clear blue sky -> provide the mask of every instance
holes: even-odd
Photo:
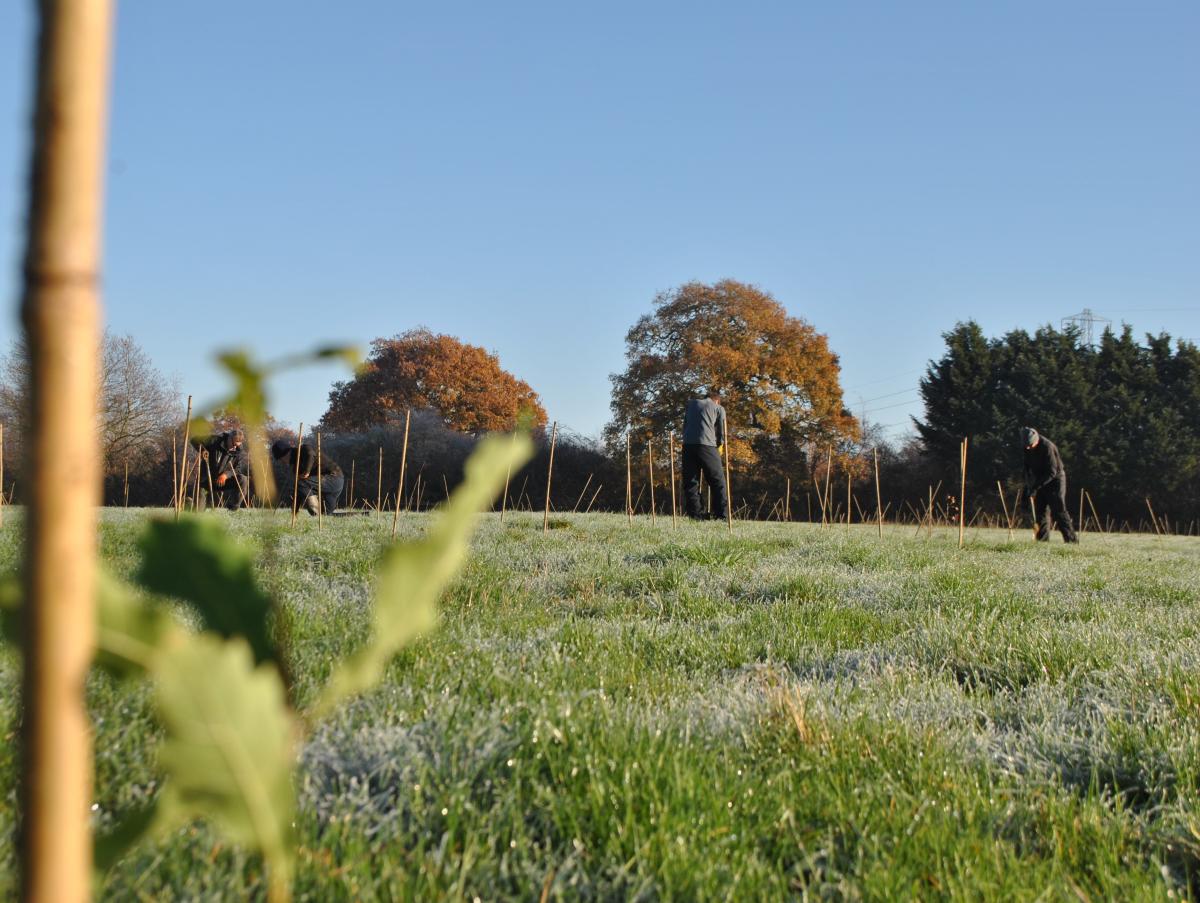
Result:
[[[886,425],[917,412],[915,381],[954,321],[974,316],[991,333],[1053,322],[1086,306],[1144,329],[1200,338],[1200,5],[1195,2],[581,3],[211,2],[190,4],[123,0],[118,18],[109,168],[105,300],[108,326],[133,336],[200,401],[222,387],[210,356],[216,348],[245,342],[262,354],[301,349],[328,338],[362,342],[421,324],[485,346],[540,393],[551,416],[584,433],[596,433],[608,417],[609,374],[622,367],[624,334],[657,292],[689,280],[729,277],[758,284],[828,335],[842,362],[847,404]],[[9,302],[0,337],[6,345],[16,329],[33,29],[32,2],[0,0],[0,283]],[[272,409],[284,419],[312,421],[323,412],[333,367],[279,381]]]

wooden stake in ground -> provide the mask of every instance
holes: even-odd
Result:
[[[585,514],[589,513],[591,509],[599,495],[603,487],[603,484],[599,484],[597,489],[589,501],[589,504],[585,510]]]
[[[123,500],[123,507],[128,508],[129,489],[128,472],[128,461],[126,460],[124,464],[124,477]],[[2,455],[2,441],[0,441],[0,486],[2,486],[2,474],[3,470]],[[2,426],[0,426],[0,436],[2,436]]]
[[[1145,500],[1146,505],[1149,511],[1152,524],[1154,528],[1156,536],[1161,536],[1162,534],[1160,530],[1158,520],[1154,512],[1148,496]]]
[[[196,465],[195,486],[193,496],[193,512],[199,512],[198,502],[201,480],[200,456],[198,451]]]
[[[1033,496],[1029,496],[1029,502],[1031,513],[1033,535],[1035,540],[1038,538],[1038,531],[1037,514],[1035,502]]]
[[[627,478],[626,485],[626,502],[627,514],[629,526],[633,526],[633,511],[631,466],[630,433],[627,428],[626,439]]]
[[[112,10],[108,0],[64,0],[39,4],[40,14],[22,315],[29,367],[29,436],[25,444],[30,480],[25,530],[22,609],[23,663],[19,812],[20,897],[28,901],[80,901],[90,897],[93,878],[89,807],[92,801],[91,727],[82,697],[94,650],[98,486],[100,482],[100,457],[94,423],[98,400],[99,297],[102,176]]]
[[[727,420],[722,416],[723,433],[726,499],[727,523],[729,532],[732,533],[733,523],[733,515],[731,501],[731,473],[730,463],[731,451],[729,443]]]
[[[298,508],[298,488],[300,465],[300,455],[302,446],[303,428],[303,423],[301,422],[299,427],[297,444],[295,450],[296,454],[291,519],[291,527],[295,528]]]
[[[1079,530],[1079,532],[1084,532],[1084,500],[1085,492],[1082,486],[1080,490],[1079,511],[1079,518],[1077,522]]]
[[[1093,518],[1097,525],[1097,527],[1101,532],[1105,532],[1105,528],[1099,518],[1092,500],[1090,493],[1085,493],[1088,504],[1092,512]]]
[[[210,509],[215,509],[216,505],[216,500],[211,469],[211,464],[206,455],[204,459],[205,468],[207,472],[207,478],[209,493],[208,498],[208,502]]]
[[[1009,514],[1002,484],[998,479],[997,486],[1003,509],[1008,530],[1008,538],[1010,542],[1013,540],[1013,527],[1012,520]]]
[[[316,433],[316,452],[317,456],[316,473],[318,508],[318,527],[319,533],[323,528],[323,515],[322,478],[321,465],[322,461],[321,456],[321,434],[319,430]]]
[[[846,504],[847,514],[847,527],[850,527],[852,515],[851,496],[851,491],[852,487],[851,480],[851,474],[848,468],[846,476],[847,480],[847,500]]]
[[[782,514],[785,522],[790,522],[790,477],[787,477],[785,484],[785,497]]]
[[[178,479],[177,446],[177,432],[173,430],[172,439],[172,475],[173,483],[172,506],[176,508],[176,502],[178,495]]]
[[[878,451],[876,447],[874,450],[874,464],[875,484],[877,499],[877,517],[878,535],[881,540],[883,536],[883,515],[881,497],[881,491],[878,458]]]
[[[648,471],[649,483],[651,520],[653,525],[656,519],[656,510],[654,490],[654,476],[652,446],[652,440],[649,440],[647,445],[648,457]]]
[[[354,495],[356,462],[352,459],[352,467],[348,497],[348,506],[352,511],[355,507],[355,500]]]
[[[0,422],[0,525],[3,525],[3,507],[5,502],[3,473],[4,475],[4,439],[3,424]],[[128,466],[126,462],[126,507],[127,505],[127,470]]]
[[[824,493],[825,506],[828,507],[830,500],[830,493],[832,466],[832,446],[828,446],[827,461],[827,472]],[[832,526],[833,519],[830,515],[828,525]],[[825,519],[823,519],[823,525],[827,525]]]
[[[185,419],[185,432],[181,451],[179,488],[179,492],[176,502],[176,518],[178,519],[185,498],[187,485],[187,474],[186,470],[190,437],[190,425],[192,406],[192,396],[188,395],[187,408]]]
[[[552,427],[552,433],[550,446],[545,499],[543,530],[544,536],[548,531],[548,521],[550,505],[553,466],[557,432],[557,422],[555,421]]]
[[[376,511],[382,511],[383,500],[382,495],[383,454],[383,449],[380,445],[378,452],[378,465],[377,488],[377,498]]]
[[[967,466],[968,438],[964,437],[961,444],[960,454],[961,460],[961,478],[959,504],[959,549],[963,548],[964,544],[965,530],[965,489]]]
[[[512,456],[510,456],[506,474],[505,482],[502,497],[502,504],[500,518],[501,523],[504,522],[509,491],[509,487],[511,476],[511,466]],[[514,447],[517,439],[517,432],[514,430],[512,439]]]
[[[402,447],[402,458],[391,535],[394,541],[397,532],[400,501],[404,494],[406,463],[411,410],[406,410],[405,428]]]
[[[671,491],[672,526],[675,531],[678,527],[677,514],[676,487],[675,486],[675,466],[674,433],[672,430],[669,435],[669,450]]]
[[[823,528],[826,523],[826,513],[825,502],[820,485],[814,472],[812,476],[814,488],[818,496],[818,502],[820,507],[821,519],[821,524]],[[811,516],[811,507],[810,514]]]
[[[584,486],[572,510],[572,514],[577,513],[579,507],[582,503],[583,498],[584,498],[592,480],[594,473],[589,473]]]

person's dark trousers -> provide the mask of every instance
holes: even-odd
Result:
[[[721,457],[716,447],[704,445],[684,444],[682,455],[683,476],[686,508],[688,516],[698,518],[703,516],[700,488],[700,475],[702,471],[711,488],[714,507],[713,516],[722,519],[726,518],[726,489]]]
[[[1037,537],[1038,541],[1048,541],[1055,521],[1066,543],[1078,542],[1071,516],[1066,506],[1066,480],[1060,478],[1037,490],[1034,497],[1035,509],[1039,518]]]
[[[320,495],[324,513],[330,513],[336,509],[344,486],[344,476],[340,474],[327,474],[321,479],[320,490]],[[299,503],[302,507],[308,500],[310,496],[317,496],[318,486],[316,476],[299,480]]]

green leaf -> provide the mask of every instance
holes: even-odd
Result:
[[[142,562],[137,575],[138,582],[150,591],[179,598],[191,604],[201,617],[206,627],[225,637],[243,636],[247,639],[258,662],[278,659],[269,631],[268,616],[272,602],[253,579],[253,552],[229,536],[218,520],[204,517],[186,517],[176,521],[154,521],[149,523],[139,542],[142,553]]]
[[[9,643],[15,647],[19,647],[21,642],[20,615],[20,609],[22,597],[22,589],[19,576],[13,572],[0,578],[0,635]]]
[[[313,718],[321,717],[343,698],[360,693],[378,684],[391,657],[416,636],[432,628],[437,618],[436,602],[465,560],[478,513],[490,505],[500,489],[510,466],[515,470],[527,461],[533,449],[530,439],[524,434],[507,437],[492,437],[484,440],[466,464],[466,479],[455,492],[429,533],[421,541],[393,546],[383,557],[376,574],[372,635],[366,645],[339,665],[314,708]]]
[[[183,630],[166,611],[136,596],[131,588],[101,569],[98,574],[97,599],[97,635],[96,664],[119,678],[138,676],[152,669],[157,655],[175,640],[183,638]]]
[[[167,775],[158,805],[162,823],[176,825],[198,818],[208,819],[231,840],[262,852],[270,865],[272,885],[290,876],[293,851],[292,827],[295,805],[292,777],[296,728],[279,674],[272,665],[255,666],[249,646],[241,639],[226,641],[208,633],[191,636],[186,643],[160,659],[156,668],[156,704],[166,734],[158,759]]]

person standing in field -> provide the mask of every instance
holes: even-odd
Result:
[[[246,475],[239,470],[239,462],[244,442],[244,434],[239,428],[217,434],[204,443],[197,443],[202,471],[200,477],[201,492],[207,500],[210,481],[214,498],[208,500],[211,505],[220,504],[235,511],[247,504],[248,482]]]
[[[688,403],[684,417],[682,463],[686,510],[689,518],[704,519],[700,490],[700,476],[702,472],[712,490],[712,498],[715,510],[709,513],[708,517],[722,520],[726,518],[726,488],[721,456],[721,450],[726,434],[726,416],[717,390],[710,390],[705,398],[692,399]]]
[[[296,489],[298,504],[315,517],[319,512],[318,497],[326,514],[336,509],[344,484],[343,472],[336,462],[323,451],[318,472],[316,451],[308,444],[300,444],[299,449],[294,441],[279,438],[272,445],[272,455],[275,460],[284,462],[286,477],[285,486],[290,489],[296,481],[297,453],[299,457],[299,477]]]
[[[1033,500],[1038,523],[1037,541],[1049,541],[1049,536],[1055,521],[1066,543],[1078,543],[1073,523],[1066,504],[1066,473],[1058,448],[1054,443],[1029,426],[1022,429],[1024,448],[1024,467],[1026,488]]]

